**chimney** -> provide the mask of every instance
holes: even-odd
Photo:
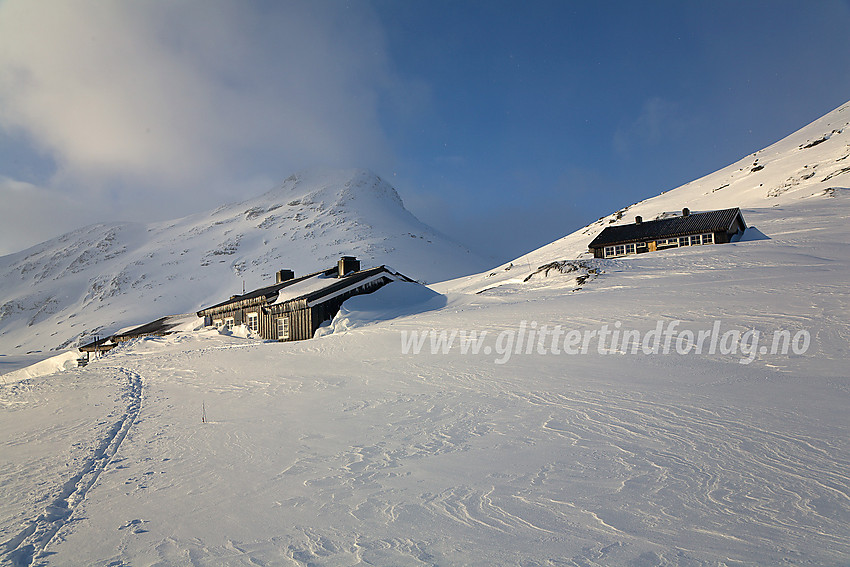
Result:
[[[682,216],[685,217],[689,216],[690,215],[690,211],[689,208],[686,207],[682,209]]]
[[[639,225],[640,224],[642,223],[642,217],[640,216],[636,216],[635,219],[635,223]]]
[[[276,272],[276,283],[282,283],[289,280],[294,279],[294,271],[287,269],[283,269]]]
[[[355,272],[360,270],[360,263],[355,257],[351,256],[343,256],[338,262],[338,277],[341,278],[350,273]]]

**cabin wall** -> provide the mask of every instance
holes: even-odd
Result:
[[[309,307],[304,307],[281,312],[277,309],[267,309],[260,315],[261,327],[270,331],[268,336],[261,333],[263,337],[272,340],[278,340],[291,341],[311,339],[322,323],[332,320],[346,300],[352,297],[370,293],[392,281],[387,278],[382,278],[356,288],[336,297]],[[278,337],[277,319],[285,316],[289,322],[289,339],[284,339]]]
[[[285,314],[289,319],[289,341],[311,339],[313,335],[312,319],[311,314],[312,309],[308,308],[304,309],[299,309]]]
[[[262,312],[259,315],[259,333],[262,338],[266,340],[277,340],[277,323],[276,318],[269,317],[266,313]]]
[[[731,242],[732,238],[736,235],[745,232],[745,226],[740,217],[736,217],[734,222],[728,231],[716,234],[715,236],[717,239],[719,237],[723,239],[716,242],[720,243],[726,243]]]
[[[223,321],[228,318],[233,318],[234,322],[234,326],[237,326],[248,323],[248,314],[253,313],[257,313],[260,320],[260,325],[262,325],[262,315],[260,306],[253,306],[246,308],[237,308],[220,312],[213,315],[205,315],[204,318],[206,326],[212,326],[216,320],[221,320]],[[262,337],[262,331],[259,331]]]
[[[697,245],[692,241],[688,244],[682,244],[682,239],[711,235],[711,242],[702,242],[702,244],[721,244],[731,242],[731,237],[738,233],[737,229],[730,232],[725,231],[689,233],[673,237],[658,238],[643,242],[632,242],[612,243],[600,248],[593,248],[594,257],[609,258],[618,258],[631,255]],[[610,253],[606,257],[606,250]],[[697,241],[702,239],[697,237]]]
[[[352,297],[373,292],[393,280],[383,277],[364,284],[335,297],[308,307],[306,298],[286,304],[266,307],[256,304],[236,304],[227,309],[219,310],[214,314],[204,314],[205,324],[212,325],[217,320],[233,319],[234,326],[248,324],[248,315],[256,312],[258,316],[258,334],[265,340],[303,340],[312,338],[321,324],[332,319],[338,312],[343,302]],[[286,318],[289,326],[289,338],[283,339],[278,336],[278,318]]]

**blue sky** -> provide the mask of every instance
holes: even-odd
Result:
[[[393,183],[412,212],[428,223],[498,262],[509,260],[572,231],[612,211],[718,169],[785,136],[850,99],[850,5],[849,1],[649,2],[444,2],[440,1],[310,2],[131,2],[107,4],[86,0],[40,2],[0,1],[0,203],[0,253],[9,253],[92,222],[163,220],[262,194],[296,170],[316,166],[369,168]]]

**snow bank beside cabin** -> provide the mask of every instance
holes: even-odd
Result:
[[[360,327],[370,324],[439,309],[445,306],[447,302],[446,297],[419,283],[397,281],[390,283],[371,293],[350,298],[344,302],[337,314],[329,324],[317,330],[315,338]]]
[[[12,383],[48,375],[77,367],[77,359],[81,356],[77,350],[71,350],[26,367],[1,375],[0,376],[0,382],[5,383]]]

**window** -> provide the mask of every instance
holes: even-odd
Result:
[[[223,320],[219,319],[217,319],[213,321],[213,324],[215,328],[220,330],[223,326]]]
[[[645,251],[647,246],[646,243],[629,243],[629,244],[610,246],[604,246],[603,257],[607,258],[623,256],[629,254],[635,254],[638,250]]]
[[[679,246],[689,246],[690,242],[690,237],[686,236],[684,237],[679,237],[678,242]]]
[[[278,340],[289,339],[289,321],[287,317],[282,317],[277,319],[278,335]]]
[[[247,326],[251,331],[258,332],[258,313],[247,313]]]
[[[713,233],[702,234],[702,244],[714,244]]]
[[[233,317],[229,317],[224,319],[224,326],[225,330],[230,331],[234,326],[234,319]]]

